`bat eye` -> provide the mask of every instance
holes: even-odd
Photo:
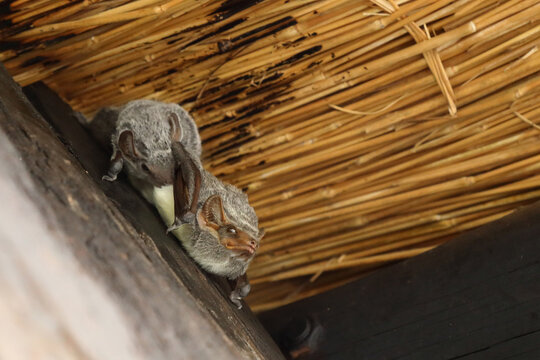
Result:
[[[235,228],[231,227],[229,227],[228,229],[227,227],[227,232],[231,234],[237,234],[237,230]]]
[[[141,166],[141,168],[144,172],[149,173],[150,173],[150,170],[148,166],[144,163]]]

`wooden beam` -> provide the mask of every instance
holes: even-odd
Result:
[[[305,359],[540,359],[540,203],[536,203],[500,220],[465,234],[429,252],[393,266],[375,272],[365,278],[335,290],[262,314],[259,318],[288,354]],[[317,329],[315,336],[309,334],[309,329]],[[296,320],[290,322],[292,314]]]
[[[109,184],[100,180],[109,156],[95,144],[70,116],[69,108],[50,93],[42,99],[50,113],[65,119],[70,131],[62,130],[62,143],[51,128],[32,106],[0,64],[0,155],[2,162],[0,177],[0,235],[0,358],[19,359],[51,358],[58,359],[86,358],[91,359],[123,358],[140,359],[159,358],[200,359],[282,358],[281,353],[248,309],[239,312],[211,277],[201,271],[183,251],[174,239],[165,235],[165,229],[153,210],[124,182]]]

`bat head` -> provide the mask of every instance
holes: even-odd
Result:
[[[207,199],[202,207],[197,213],[197,223],[200,229],[211,234],[223,248],[227,249],[231,256],[241,262],[249,263],[254,256],[259,246],[260,241],[264,235],[264,230],[260,230],[255,234],[251,230],[229,218],[225,212],[222,198],[218,195],[212,195]]]
[[[115,153],[114,157],[121,158],[126,165],[131,175],[146,181],[153,185],[158,187],[173,183],[174,166],[174,162],[171,150],[171,141],[181,141],[182,135],[178,115],[174,113],[170,113],[165,122],[163,119],[147,118],[143,121],[139,118],[128,118],[128,120],[121,123],[113,139],[113,144],[115,144]]]

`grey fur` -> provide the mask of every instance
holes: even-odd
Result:
[[[146,162],[164,169],[174,169],[174,161],[171,150],[171,130],[168,120],[170,114],[174,113],[179,117],[182,136],[182,144],[193,152],[198,158],[202,153],[201,143],[196,124],[188,112],[178,105],[173,103],[166,103],[150,100],[134,100],[125,105],[118,114],[118,119],[116,125],[116,131],[112,134],[113,156],[118,150],[119,135],[126,130],[133,131],[136,150],[142,154]],[[140,170],[139,165],[126,159],[125,164],[128,172],[132,176],[138,177],[144,180],[151,181],[145,173]]]
[[[260,238],[260,233],[257,216],[254,210],[249,204],[247,195],[235,186],[223,182],[204,169],[199,159],[188,151],[194,160],[201,173],[201,186],[197,208],[197,213],[189,223],[194,229],[191,238],[183,243],[192,257],[207,271],[234,279],[245,273],[249,264],[254,256],[247,259],[241,258],[235,253],[221,245],[212,233],[206,231],[199,226],[197,219],[206,201],[213,195],[217,195],[221,197],[227,219],[239,229],[247,233],[259,246]],[[189,195],[193,187],[193,183],[189,180]]]
[[[188,112],[178,105],[174,103],[166,103],[150,100],[135,100],[130,102],[120,111],[116,131],[116,137],[122,130],[131,130],[138,135],[137,140],[143,146],[158,149],[170,153],[171,146],[170,129],[167,122],[168,115],[171,113],[176,113],[181,121],[180,125],[182,129],[182,144],[200,159],[201,153],[201,143],[196,124]]]

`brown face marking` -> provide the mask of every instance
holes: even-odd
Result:
[[[257,251],[258,245],[257,241],[245,232],[229,225],[223,227],[219,229],[218,233],[220,236],[220,241],[227,249],[239,251],[252,255]],[[234,229],[234,234],[229,230]]]
[[[229,250],[241,252],[250,257],[255,253],[258,247],[258,242],[245,232],[239,229],[228,220],[224,211],[222,200],[217,194],[208,198],[202,208],[201,213],[202,223],[217,236],[218,242]]]

